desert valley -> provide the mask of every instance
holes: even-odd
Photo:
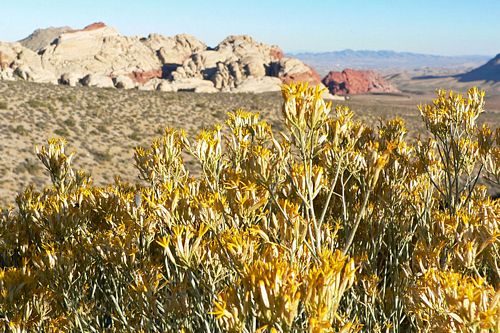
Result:
[[[72,148],[79,152],[76,164],[92,172],[98,184],[111,182],[116,172],[125,180],[134,181],[137,175],[132,165],[132,148],[146,144],[166,127],[187,127],[189,134],[194,136],[200,130],[223,120],[226,114],[239,108],[258,112],[280,130],[280,90],[283,83],[302,81],[325,86],[329,93],[323,96],[339,104],[351,106],[359,118],[375,126],[381,120],[399,116],[409,122],[410,135],[415,136],[423,130],[416,105],[431,101],[437,88],[464,91],[474,85],[486,91],[487,100],[484,121],[496,126],[500,123],[500,105],[499,56],[480,67],[481,58],[462,59],[450,61],[452,69],[434,68],[410,69],[420,61],[411,58],[402,66],[401,55],[395,68],[388,68],[387,62],[380,65],[380,70],[344,69],[325,70],[325,57],[297,54],[303,61],[286,55],[278,46],[265,45],[248,36],[230,36],[213,48],[189,35],[166,36],[151,34],[147,37],[127,37],[103,23],[94,23],[80,30],[67,27],[39,29],[18,43],[0,43],[0,110],[2,145],[0,189],[2,204],[12,202],[17,192],[28,184],[47,185],[49,180],[33,156],[34,147],[52,136],[65,137]],[[376,64],[372,54],[362,55],[350,57],[355,61]],[[433,60],[427,63],[443,66],[444,59]],[[344,59],[346,66],[358,64]],[[316,66],[324,75],[317,74]]]
[[[444,21],[461,22],[455,27],[475,34],[485,21],[499,26],[494,2],[481,6],[481,22],[463,20],[454,10],[476,12],[454,0],[444,9],[436,1],[420,0],[417,11],[414,3],[365,2],[363,6],[339,1],[316,4],[320,10],[289,1],[286,6],[186,1],[175,3],[102,1],[44,3],[28,0],[26,22],[72,17],[78,22],[96,12],[121,23],[121,27],[140,31],[148,22],[166,28],[207,30],[207,38],[221,35],[209,30],[237,26],[236,32],[212,44],[186,33],[166,35],[154,31],[143,36],[123,34],[115,27],[99,21],[86,26],[37,28],[33,33],[17,41],[0,41],[0,330],[5,332],[216,332],[269,333],[464,332],[500,332],[500,56],[481,43],[481,33],[465,48],[465,36],[453,37]],[[400,43],[415,50],[442,50],[457,54],[476,47],[480,55],[435,55],[400,51],[351,50],[288,52],[280,45],[270,45],[253,36],[279,40],[298,49],[312,45],[319,49],[340,48],[329,40],[343,41],[347,45],[397,45]],[[14,20],[0,22],[16,34]],[[440,17],[422,20],[421,13]],[[217,22],[209,14],[217,8]]]

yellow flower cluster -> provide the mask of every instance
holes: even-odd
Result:
[[[426,138],[411,142],[406,140],[407,127],[400,118],[388,120],[373,129],[355,120],[353,112],[345,106],[333,107],[321,98],[323,89],[296,82],[283,87],[283,119],[286,130],[278,134],[258,114],[239,110],[229,113],[225,124],[217,124],[189,139],[183,130],[168,129],[148,147],[135,148],[135,163],[140,181],[135,184],[123,183],[118,176],[110,186],[93,186],[90,175],[72,168],[73,153],[67,154],[65,140],[53,139],[35,152],[49,174],[54,185],[39,191],[30,186],[17,196],[16,205],[0,211],[0,324],[5,332],[39,332],[316,332],[500,332],[500,201],[489,198],[479,181],[498,183],[500,176],[500,130],[477,126],[477,119],[483,111],[484,93],[472,88],[466,96],[440,90],[434,103],[418,107],[429,132]],[[183,163],[187,153],[198,162],[200,174],[193,174]]]

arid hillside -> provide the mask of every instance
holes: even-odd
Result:
[[[436,68],[425,68],[403,71],[395,70],[391,73],[387,73],[385,78],[390,82],[397,86],[401,91],[409,93],[423,94],[428,93],[437,88],[446,89],[451,89],[461,91],[465,90],[469,87],[476,86],[486,91],[489,96],[500,95],[500,53],[497,56],[480,66],[466,71],[454,69]]]
[[[207,94],[203,93],[126,90],[61,86],[20,81],[0,81],[0,190],[0,205],[12,203],[17,192],[31,183],[39,188],[51,182],[42,165],[35,157],[34,148],[43,144],[51,137],[65,137],[68,141],[70,149],[77,152],[75,163],[78,167],[91,173],[97,184],[111,183],[115,174],[127,181],[138,181],[137,173],[133,165],[133,149],[137,146],[146,146],[168,126],[186,129],[188,135],[193,136],[201,129],[223,121],[227,112],[240,108],[260,112],[261,116],[273,124],[275,130],[282,130],[281,117],[281,96],[279,92],[258,94],[244,93],[223,93]],[[349,105],[356,112],[357,117],[373,125],[377,125],[379,120],[399,116],[406,120],[412,137],[425,132],[416,105],[430,100],[433,96],[429,95],[392,94],[353,95],[349,101],[335,102]],[[500,98],[496,96],[487,100],[487,111],[482,117],[482,121],[500,126]],[[193,171],[197,167],[188,161]]]

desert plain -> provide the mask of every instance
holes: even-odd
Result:
[[[113,184],[115,175],[128,182],[139,182],[138,173],[134,166],[133,149],[138,146],[147,147],[155,137],[160,137],[165,127],[184,128],[190,138],[194,138],[199,131],[224,121],[227,113],[241,108],[248,111],[258,112],[264,120],[270,122],[276,132],[284,130],[281,112],[282,98],[280,92],[254,93],[206,93],[123,90],[88,87],[76,87],[19,81],[0,81],[0,161],[0,205],[4,206],[15,203],[16,194],[30,184],[40,190],[50,183],[50,177],[35,154],[35,147],[43,145],[50,137],[64,137],[68,142],[68,149],[76,153],[74,162],[77,168],[85,170],[91,174],[96,185]],[[399,117],[403,118],[407,124],[409,140],[426,135],[425,125],[421,120],[417,105],[430,102],[434,96],[431,88],[427,92],[387,94],[369,94],[353,95],[346,101],[332,101],[334,106],[340,104],[349,106],[355,113],[357,119],[375,127],[383,120]],[[493,94],[486,97],[486,110],[479,119],[494,128],[500,126],[500,95]],[[198,172],[197,164],[186,154],[186,162],[192,172]],[[490,185],[490,194],[499,193],[500,189]]]

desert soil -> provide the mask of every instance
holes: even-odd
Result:
[[[275,130],[283,130],[281,119],[281,97],[280,93],[244,94],[218,93],[214,94],[198,94],[186,92],[172,93],[130,90],[123,90],[59,86],[18,81],[14,82],[0,81],[0,207],[13,203],[17,193],[31,183],[39,190],[50,183],[50,179],[43,166],[36,158],[34,148],[43,144],[51,137],[63,137],[67,139],[69,151],[76,151],[75,166],[91,173],[96,184],[101,185],[113,182],[115,174],[127,181],[134,182],[139,181],[133,163],[133,149],[137,146],[148,146],[153,138],[160,136],[165,127],[184,128],[193,138],[199,130],[225,120],[226,113],[240,108],[261,113],[262,118],[270,122]],[[426,132],[415,105],[431,101],[433,94],[415,94],[375,95],[354,95],[349,101],[337,102],[352,107],[359,119],[376,126],[380,120],[399,116],[406,120],[410,138]],[[486,111],[481,120],[497,128],[500,124],[500,95],[487,99]],[[194,161],[186,159],[187,166],[195,171]]]

